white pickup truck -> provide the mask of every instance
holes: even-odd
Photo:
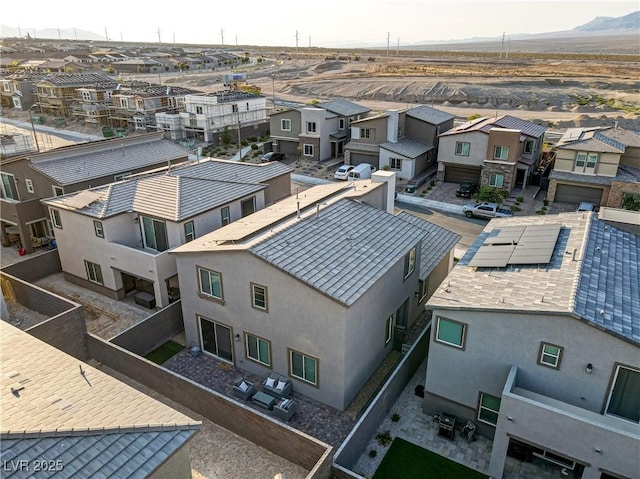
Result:
[[[509,209],[501,208],[497,203],[483,202],[481,203],[463,205],[463,211],[467,217],[472,218],[470,217],[492,218],[514,216],[513,212]]]

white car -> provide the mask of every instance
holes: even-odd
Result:
[[[338,180],[347,180],[349,172],[353,169],[354,169],[354,165],[341,165],[336,171],[334,175],[334,178]]]

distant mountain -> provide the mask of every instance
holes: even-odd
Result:
[[[618,30],[631,30],[640,31],[640,11],[637,11],[621,17],[613,18],[615,17],[597,17],[593,20],[583,25],[574,28],[573,31],[582,31],[586,32]]]
[[[63,40],[104,40],[105,38],[92,32],[79,29],[69,28],[61,28],[58,32],[57,28],[36,29],[29,27],[19,29],[5,25],[0,25],[0,37],[7,38],[16,38],[20,37],[24,38],[28,36],[32,38],[55,39],[61,38]]]

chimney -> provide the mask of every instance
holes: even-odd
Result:
[[[396,176],[395,172],[379,170],[372,174],[371,179],[372,183],[386,183],[386,189],[383,202],[379,207],[389,213],[394,215],[395,194]]]
[[[388,110],[387,127],[387,141],[395,143],[398,141],[399,117],[399,110]]]

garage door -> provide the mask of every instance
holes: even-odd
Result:
[[[277,152],[284,153],[287,157],[292,158],[296,158],[297,154],[297,149],[299,145],[299,142],[278,140],[278,145]]]
[[[455,165],[445,165],[445,182],[458,183],[467,181],[470,182],[480,184],[481,173],[481,169],[477,168]]]
[[[363,163],[367,163],[379,169],[379,157],[377,156],[351,152],[349,161],[351,165],[357,165]]]
[[[603,189],[575,185],[559,184],[557,186],[554,202],[557,202],[578,204],[583,201],[592,203],[596,205],[600,205],[602,200]]]

